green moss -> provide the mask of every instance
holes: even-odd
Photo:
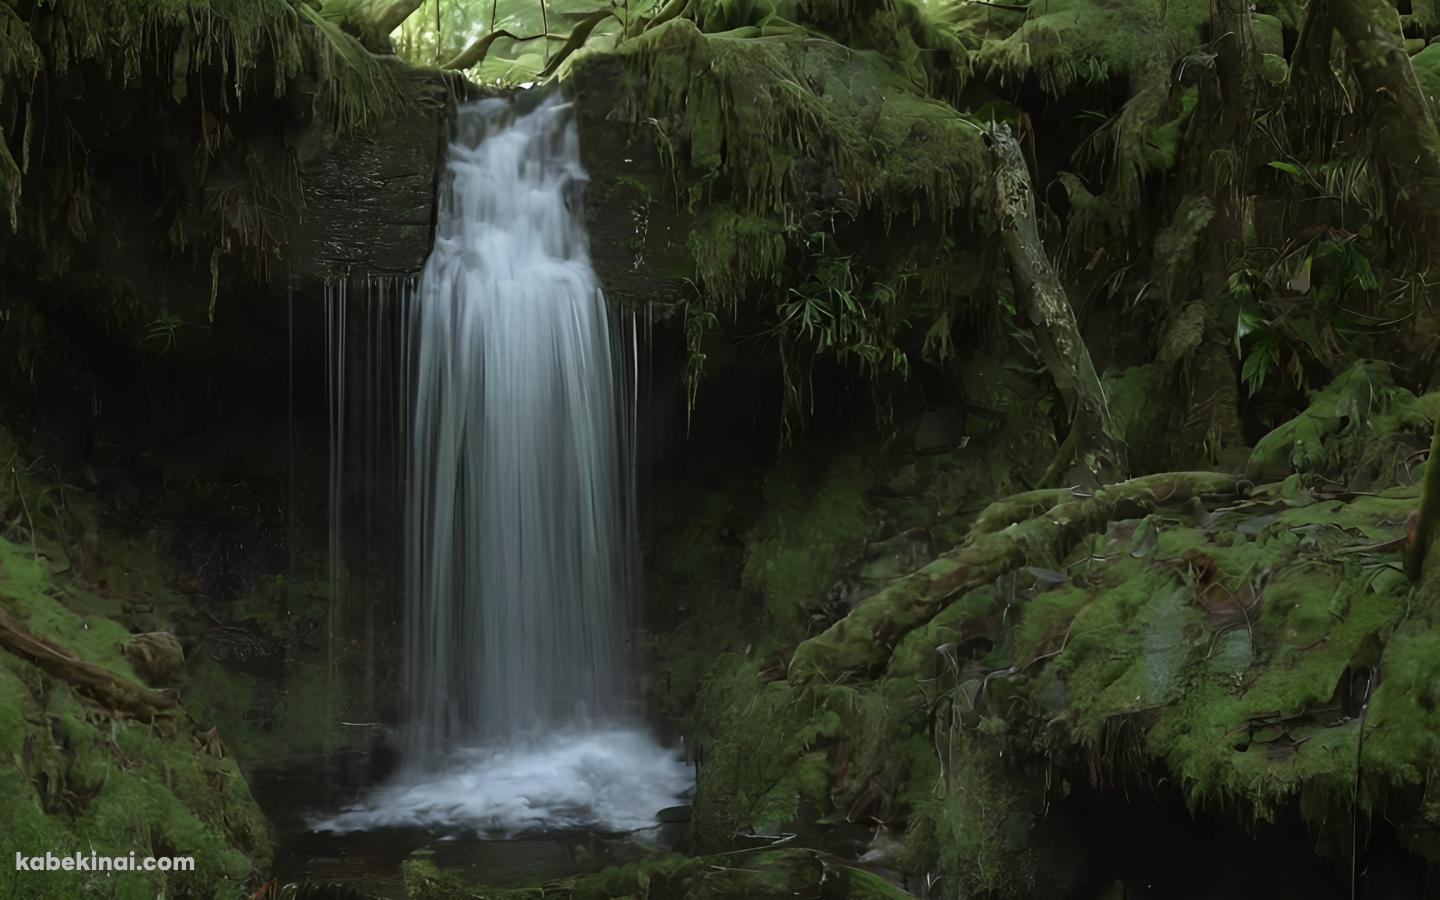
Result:
[[[1400,629],[1385,649],[1381,681],[1375,692],[1365,723],[1366,731],[1360,769],[1377,785],[1402,786],[1427,782],[1432,762],[1440,751],[1440,725],[1436,712],[1440,699],[1440,635],[1433,632],[1430,625],[1412,626]]]
[[[267,827],[233,759],[185,716],[141,723],[104,708],[20,656],[0,650],[0,788],[7,801],[0,805],[0,854],[94,853],[105,856],[194,856],[193,873],[31,873],[0,867],[0,895],[35,897],[241,897],[270,857]],[[62,504],[43,501],[52,491],[35,476],[9,481],[31,499],[34,547],[0,539],[0,604],[28,630],[89,664],[105,668],[120,678],[140,682],[121,650],[131,635],[114,617],[121,613],[115,594],[94,590],[88,573],[103,572],[108,582],[132,594],[143,587],[147,596],[162,597],[163,567],[155,558],[152,541],[121,539],[100,528],[87,499],[71,488]],[[55,564],[63,551],[66,564]]]
[[[120,650],[130,639],[130,631],[114,620],[97,614],[77,612],[68,606],[66,600],[86,597],[80,592],[58,592],[43,565],[27,549],[0,538],[0,596],[9,601],[24,623],[30,630],[112,670],[139,682],[138,677]]]
[[[1391,482],[1403,457],[1407,453],[1406,438],[1428,430],[1433,403],[1394,385],[1387,364],[1377,361],[1360,361],[1336,377],[1330,384],[1315,393],[1305,411],[1259,440],[1251,456],[1247,474],[1254,479],[1280,479],[1293,472],[1328,475],[1347,472],[1368,482]]]
[[[731,475],[706,492],[661,492],[679,502],[658,508],[657,544],[649,570],[650,594],[663,599],[663,608],[654,611],[656,622],[670,616],[672,624],[655,645],[656,663],[649,693],[653,710],[679,719],[691,717],[699,687],[712,670],[718,653],[743,651],[760,666],[783,668],[785,652],[799,640],[813,617],[827,614],[827,590],[845,565],[859,553],[875,523],[862,498],[874,468],[863,452],[844,451],[820,462],[813,451],[789,451],[759,475]]]
[[[215,755],[199,733],[184,725],[148,725],[115,720],[82,702],[62,683],[50,681],[26,664],[5,656],[0,667],[0,720],[6,720],[6,740],[16,746],[0,760],[0,778],[8,800],[0,814],[0,851],[6,855],[80,852],[111,856],[194,856],[195,871],[182,873],[34,873],[0,870],[0,894],[55,898],[81,896],[148,898],[160,893],[181,897],[237,897],[269,859],[268,831],[235,762]],[[34,688],[48,682],[41,696]]]
[[[945,347],[962,298],[980,306],[979,284],[993,268],[952,237],[972,222],[977,192],[988,190],[987,165],[977,123],[926,92],[931,85],[916,37],[960,49],[952,34],[928,25],[909,3],[837,4],[811,4],[793,11],[801,25],[761,4],[703,4],[690,11],[697,21],[679,17],[609,50],[577,58],[572,73],[577,82],[604,81],[618,67],[628,95],[624,107],[635,127],[658,141],[670,170],[677,204],[698,213],[688,240],[703,304],[712,312],[738,317],[744,301],[755,299],[774,332],[787,379],[786,422],[804,421],[808,360],[826,354],[871,374],[908,372],[913,348],[902,346],[911,325],[921,320],[936,326],[944,339],[925,348]],[[886,252],[856,253],[845,244],[850,232],[866,248],[907,227]],[[890,21],[897,44],[858,24],[869,17]],[[829,26],[843,33],[848,46],[823,30]],[[747,24],[712,32],[732,20]]]
[[[1033,896],[1040,864],[1035,850],[1029,846],[1029,827],[1043,809],[1035,785],[1016,778],[1005,763],[1001,744],[957,728],[943,744],[944,777],[936,781],[932,797],[918,804],[910,823],[907,848],[912,858],[934,872],[958,896],[983,896],[1005,898]]]
[[[1098,0],[1054,0],[1037,13],[1012,16],[1016,23],[1013,31],[1003,39],[987,41],[976,55],[976,65],[1010,78],[1036,77],[1049,93],[1059,96],[1081,83],[1100,81],[1115,76],[1150,77],[1157,68],[1168,70],[1175,49],[1195,46],[1210,13],[1205,3],[1146,0],[1121,7]]]
[[[824,753],[815,753],[816,741],[834,736],[841,724],[840,715],[810,698],[796,697],[786,682],[763,682],[754,663],[734,655],[722,658],[703,687],[697,706],[697,728],[693,740],[700,761],[693,828],[701,847],[721,846],[738,830],[751,827],[765,834],[795,819],[803,802],[827,806],[828,768]]]
[[[1411,64],[1418,78],[1422,92],[1433,107],[1440,102],[1440,44],[1431,44],[1410,58]]]
[[[1106,560],[1081,583],[1062,586],[1029,598],[1014,629],[1014,660],[1033,673],[1028,692],[1036,709],[1054,708],[1053,692],[1058,688],[1070,738],[1116,764],[1129,753],[1161,760],[1197,804],[1239,804],[1261,817],[1305,793],[1308,808],[1323,819],[1329,808],[1317,798],[1347,798],[1354,784],[1358,725],[1341,712],[1348,672],[1375,659],[1381,639],[1403,613],[1394,593],[1404,584],[1375,578],[1377,561],[1356,553],[1385,545],[1398,531],[1404,498],[1362,497],[1350,503],[1310,503],[1272,513],[1209,514],[1200,528],[1186,521],[1153,523],[1158,533],[1142,540],[1143,528],[1117,531],[1103,549],[1085,548],[1087,556]],[[1136,743],[1114,745],[1117,724],[1130,722]],[[1408,770],[1392,762],[1390,776],[1403,781]]]
[[[798,455],[785,458],[769,472],[762,486],[764,516],[741,537],[747,551],[741,577],[742,588],[760,593],[769,618],[784,629],[817,604],[844,560],[858,553],[875,525],[863,502],[863,493],[873,476],[869,464],[856,454],[833,457],[817,474],[814,460]]]
[[[988,586],[967,593],[941,611],[925,625],[910,632],[898,643],[888,663],[887,676],[893,678],[934,677],[943,667],[941,648],[959,644],[969,639],[993,633],[995,620],[1004,610],[1004,600],[994,587]]]

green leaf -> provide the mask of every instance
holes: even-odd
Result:
[[[1268,162],[1268,166],[1289,175],[1298,182],[1304,182],[1306,178],[1304,170],[1300,167],[1294,164],[1276,160]]]
[[[1302,262],[1287,285],[1288,289],[1295,293],[1304,294],[1309,292],[1312,280],[1313,254],[1307,253]]]
[[[1270,374],[1278,368],[1279,352],[1273,337],[1267,336],[1256,343],[1250,354],[1243,363],[1241,375],[1251,396],[1258,391]]]

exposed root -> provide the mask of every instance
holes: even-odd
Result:
[[[1145,516],[1161,504],[1180,502],[1204,495],[1238,496],[1241,489],[1234,476],[1220,473],[1158,473],[1103,487],[1090,496],[1058,504],[1042,514],[992,533],[979,533],[916,572],[899,579],[865,600],[824,632],[799,644],[788,669],[792,684],[833,679],[885,663],[899,638],[925,623],[955,599],[1031,562],[1038,547],[1060,559],[1085,536],[1102,529],[1113,519]]]

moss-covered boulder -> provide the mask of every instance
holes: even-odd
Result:
[[[1394,383],[1388,363],[1373,360],[1357,362],[1311,396],[1309,406],[1296,417],[1263,437],[1254,447],[1246,472],[1253,481],[1278,480],[1296,473],[1331,478],[1344,476],[1352,488],[1364,489],[1375,483],[1387,485],[1397,478],[1408,478],[1407,460],[1430,429],[1430,424],[1440,410],[1440,393],[1418,397]]]

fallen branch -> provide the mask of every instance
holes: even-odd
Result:
[[[1160,473],[1102,487],[1092,496],[1061,503],[1038,516],[995,532],[978,534],[916,572],[903,577],[858,604],[847,616],[798,646],[789,665],[788,679],[798,685],[820,678],[830,679],[883,664],[903,635],[921,626],[959,597],[1033,561],[1038,547],[1057,557],[1065,556],[1084,536],[1102,530],[1111,520],[1144,516],[1163,503],[1181,502],[1204,495],[1238,496],[1236,477],[1220,473]]]
[[[607,18],[619,19],[611,9],[603,9],[593,13],[578,23],[573,29],[558,53],[540,73],[539,78],[549,78],[567,58],[585,44],[596,27]]]
[[[544,33],[521,37],[503,29],[498,29],[487,34],[477,40],[459,54],[443,64],[442,68],[449,70],[461,70],[470,68],[484,60],[495,41],[501,38],[508,38],[518,43],[551,37]]]
[[[172,694],[149,690],[102,667],[78,658],[67,650],[32,633],[20,621],[4,610],[0,610],[0,646],[34,664],[42,670],[111,709],[138,719],[151,719],[180,712],[178,701]]]

